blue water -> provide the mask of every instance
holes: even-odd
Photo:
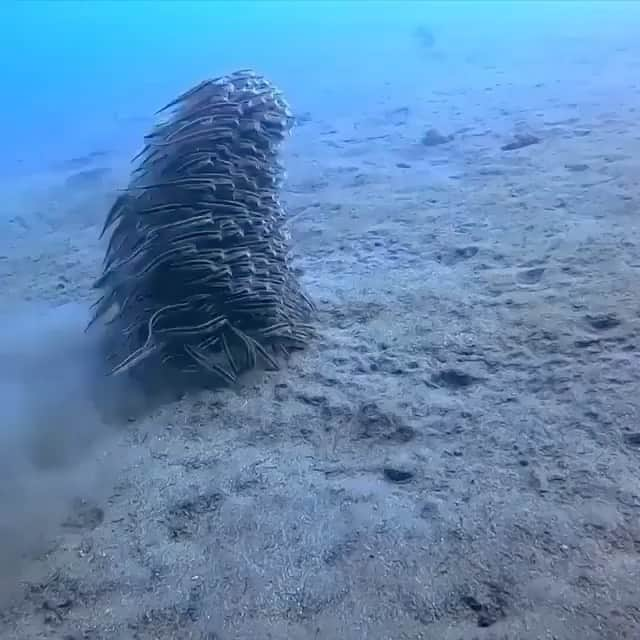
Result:
[[[254,67],[281,85],[296,108],[354,113],[390,84],[426,87],[435,75],[446,74],[459,58],[480,53],[488,59],[515,61],[529,50],[554,50],[549,64],[563,55],[562,44],[579,38],[604,37],[610,32],[631,38],[640,33],[640,2],[521,2],[505,0],[501,2],[397,2],[355,1],[225,2],[45,1],[4,2],[0,9],[0,63],[2,155],[0,169],[3,174],[39,169],[38,165],[107,146],[133,145],[148,125],[145,119],[174,95],[202,79],[246,67]],[[424,56],[414,31],[422,25],[434,35],[433,47],[441,56]]]
[[[290,594],[310,592],[311,608],[326,601],[318,584],[352,584],[355,595],[367,596],[380,587],[380,611],[356,610],[353,619],[388,615],[391,629],[414,606],[420,625],[433,611],[443,631],[457,588],[484,585],[500,604],[502,595],[492,577],[505,575],[520,593],[520,566],[533,573],[536,592],[549,590],[558,618],[575,621],[582,614],[595,633],[604,626],[593,602],[603,584],[621,602],[603,601],[604,611],[636,621],[632,576],[619,577],[632,566],[638,410],[626,396],[635,380],[624,364],[633,365],[637,309],[631,304],[619,314],[630,340],[601,332],[592,341],[584,314],[617,299],[636,300],[633,186],[637,168],[622,145],[635,131],[640,58],[615,53],[640,44],[640,1],[0,1],[0,273],[5,291],[0,302],[0,596],[7,576],[7,568],[31,541],[55,528],[69,496],[93,491],[84,470],[58,478],[33,472],[32,449],[83,456],[85,441],[91,445],[103,438],[104,427],[89,399],[95,344],[82,342],[90,283],[98,273],[97,228],[104,218],[108,202],[95,204],[90,189],[73,202],[73,184],[66,175],[48,174],[73,158],[104,151],[99,170],[127,171],[156,110],[199,81],[251,66],[282,88],[296,113],[309,112],[313,123],[301,136],[297,154],[317,163],[336,163],[300,178],[301,213],[310,217],[326,203],[334,213],[300,233],[311,253],[310,270],[326,262],[318,298],[341,332],[321,343],[336,366],[357,375],[376,371],[371,387],[350,378],[328,377],[323,365],[319,375],[336,388],[348,379],[345,395],[327,396],[320,420],[351,430],[349,414],[356,417],[378,392],[381,424],[422,422],[420,462],[434,463],[423,491],[394,495],[384,510],[367,512],[367,496],[380,488],[364,474],[375,467],[367,460],[352,483],[321,485],[319,472],[333,475],[335,459],[319,446],[318,467],[287,457],[290,451],[278,445],[260,462],[258,455],[271,408],[260,410],[258,435],[239,434],[241,456],[251,449],[246,462],[229,451],[238,417],[220,409],[224,445],[201,459],[231,466],[220,486],[232,486],[246,470],[270,488],[255,499],[259,510],[275,508],[274,525],[265,519],[253,528],[252,507],[246,495],[233,503],[244,550],[236,571],[229,567],[238,546],[235,520],[199,541],[205,554],[220,539],[220,557],[211,565],[217,574],[202,592],[216,608],[215,595],[228,597],[230,581],[247,574],[247,603],[267,604],[258,621],[266,625],[276,606],[270,594],[281,586]],[[176,612],[191,612],[186,593],[200,593],[197,567],[209,562],[190,555],[199,546],[164,552],[152,522],[160,510],[145,507],[159,496],[167,510],[178,491],[168,485],[173,471],[159,463],[150,470],[151,480],[122,497],[95,538],[78,531],[49,559],[65,591],[48,593],[52,578],[28,584],[28,613],[17,618],[31,629],[40,622],[74,615],[105,628],[144,612],[150,600],[142,562],[154,562],[152,574],[159,596],[151,613],[173,611],[159,602],[177,603]],[[544,152],[507,156],[499,151],[519,122],[544,121],[544,131],[554,131],[554,123],[579,120],[574,132],[595,134],[570,158],[570,143],[560,132]],[[488,376],[507,381],[505,395],[498,395],[498,382],[466,397],[452,382],[450,397],[436,380],[455,372],[433,370],[436,361],[444,363],[450,344],[456,360],[469,353],[470,372],[484,360]],[[182,410],[153,447],[199,452],[195,429],[186,445],[181,424],[210,412],[214,431],[220,402],[188,414]],[[11,200],[11,176],[43,174],[42,185],[66,185],[46,191],[23,211]],[[427,159],[419,141],[430,126],[447,133],[469,129],[464,148],[455,144]],[[341,138],[360,125],[363,138],[386,138],[358,159],[360,144],[316,155],[336,142],[319,131],[334,127]],[[424,598],[433,585],[446,584],[447,566],[458,549],[471,549],[473,555],[442,593],[442,603]],[[393,127],[366,130],[371,121],[407,111],[417,124],[397,136]],[[62,597],[74,582],[96,596],[95,612]],[[73,560],[78,549],[105,576],[105,590],[90,580],[84,586],[78,577],[91,568]],[[302,451],[302,436],[294,435],[308,413],[293,414],[272,442],[291,434]],[[348,579],[332,566],[323,577],[319,558],[349,557],[344,564],[357,570]],[[260,572],[265,548],[287,568],[271,579]],[[297,465],[290,483],[257,467]],[[513,607],[511,620],[536,625],[539,612]],[[418,367],[423,378],[399,378],[396,362]],[[315,549],[288,549],[311,527]],[[485,559],[474,554],[483,544],[500,562],[486,569]],[[391,348],[378,341],[388,317],[399,327],[389,331]],[[367,552],[360,568],[350,554],[355,539]],[[396,332],[409,331],[408,342],[394,355]],[[407,384],[424,385],[425,409]],[[566,446],[585,461],[551,455]],[[526,280],[536,274],[551,274],[539,287]],[[14,315],[15,300],[36,302]],[[522,509],[524,525],[515,530],[513,513]],[[603,559],[610,560],[614,578],[605,580]],[[487,338],[496,317],[509,324],[496,328],[495,337]],[[544,572],[561,568],[557,587]],[[618,138],[598,138],[599,123]],[[388,393],[379,379],[392,366]],[[495,501],[478,492],[498,486]],[[519,216],[519,228],[510,235],[511,214]],[[427,520],[442,512],[442,530]],[[512,561],[519,581],[512,580],[505,564]],[[400,202],[389,226],[382,218]],[[494,184],[475,201],[469,193]],[[622,440],[629,438],[629,458],[622,456]],[[135,527],[136,540],[127,540],[125,527]],[[565,173],[584,162],[587,173]],[[56,228],[62,216],[72,219],[67,228]],[[503,406],[494,416],[483,402]],[[400,443],[388,438],[394,460]],[[591,569],[583,561],[600,549]],[[465,465],[469,474],[446,479]],[[61,603],[45,613],[40,602]],[[522,429],[522,450],[512,445]],[[287,617],[298,615],[298,604],[287,609]],[[519,180],[525,173],[534,173],[531,183]],[[306,486],[318,495],[297,495]],[[575,344],[575,358],[569,358],[568,343]],[[521,405],[513,395],[527,389]],[[0,626],[6,624],[0,597]],[[350,434],[337,433],[334,446]],[[463,180],[476,180],[458,193]],[[606,469],[591,485],[587,478]],[[283,519],[294,516],[297,530]],[[591,359],[602,344],[601,360]],[[595,292],[590,300],[587,279]]]

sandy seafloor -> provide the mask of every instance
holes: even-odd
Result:
[[[468,60],[429,82],[386,82],[357,110],[331,118],[310,109],[286,145],[288,177],[283,197],[292,218],[292,245],[305,287],[318,304],[318,339],[280,371],[253,378],[240,389],[187,397],[128,424],[92,449],[88,466],[102,478],[99,489],[81,474],[63,490],[77,498],[60,526],[48,518],[46,546],[24,561],[11,604],[0,610],[1,639],[274,639],[594,640],[640,638],[640,434],[639,301],[640,55],[631,48],[586,48],[558,60],[553,68],[532,63],[515,75],[499,63]],[[117,149],[4,185],[0,269],[3,305],[89,303],[103,248],[97,236],[114,188],[124,185],[128,169]],[[509,152],[502,149],[518,132],[536,135],[540,143]],[[428,147],[420,139],[432,127],[453,139]]]

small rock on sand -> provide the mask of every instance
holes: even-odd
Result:
[[[453,136],[449,135],[444,135],[435,129],[433,128],[426,131],[421,140],[422,144],[426,146],[435,146],[447,143],[453,140]]]

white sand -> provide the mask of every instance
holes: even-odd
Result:
[[[88,476],[74,465],[58,482],[31,468],[12,480],[32,488],[29,500],[8,503],[2,518],[47,535],[48,544],[23,560],[19,585],[11,572],[13,603],[0,611],[0,635],[3,639],[287,639],[590,640],[640,637],[640,370],[638,366],[640,251],[638,188],[640,178],[639,53],[631,49],[586,47],[569,53],[552,68],[532,60],[516,75],[498,64],[467,61],[440,77],[380,85],[364,111],[329,119],[319,112],[295,131],[287,150],[288,180],[285,199],[292,216],[293,246],[305,285],[318,304],[319,339],[280,372],[252,380],[239,392],[206,393],[167,405],[93,446]],[[126,181],[126,164],[112,157],[96,161],[115,170],[103,187],[61,187],[69,171],[6,186],[0,272],[6,309],[27,301],[45,308],[63,303],[89,304],[103,249],[97,238],[112,188]],[[516,151],[500,150],[520,131],[536,135],[542,142]],[[420,145],[422,134],[432,127],[455,139],[435,148]],[[59,388],[52,364],[46,393],[77,392],[77,386]],[[406,473],[408,482],[394,483],[384,469]],[[80,498],[63,528],[56,527],[75,497]],[[44,393],[20,379],[38,404]]]

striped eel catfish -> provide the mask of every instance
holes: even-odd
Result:
[[[278,356],[306,346],[315,332],[311,323],[314,306],[301,287],[291,268],[285,214],[278,195],[284,171],[278,159],[281,144],[292,128],[293,117],[283,95],[266,79],[248,69],[203,82],[186,92],[158,112],[170,114],[147,135],[128,186],[115,201],[106,218],[102,235],[110,233],[102,273],[94,285],[102,294],[94,306],[92,324],[100,319],[113,336],[108,365],[113,375],[131,372],[153,362],[154,369],[165,366],[182,373],[203,376],[207,383],[234,383],[240,374],[257,366],[278,369]]]

